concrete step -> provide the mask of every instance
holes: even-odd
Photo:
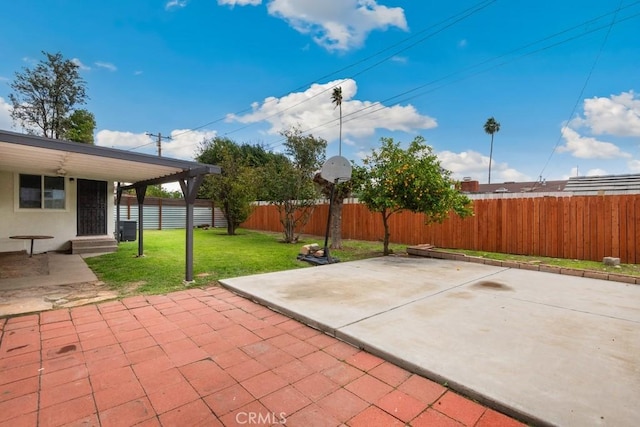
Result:
[[[97,246],[95,247],[90,247],[72,248],[72,254],[79,254],[100,253],[107,253],[116,252],[118,248],[116,247],[101,246]]]
[[[71,241],[71,250],[72,254],[100,253],[117,252],[117,243],[115,239],[106,237],[102,237],[100,238],[76,239]]]

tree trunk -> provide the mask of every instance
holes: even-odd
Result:
[[[342,249],[342,238],[341,234],[342,226],[342,211],[344,199],[334,196],[334,199],[331,210],[331,249]],[[338,193],[337,196],[341,196]]]
[[[235,218],[233,218],[230,212],[231,211],[230,207],[228,203],[224,203],[223,206],[223,213],[225,218],[227,222],[227,234],[230,235],[235,235],[235,228],[234,224],[235,222]]]
[[[234,221],[231,221],[227,220],[227,234],[230,235],[235,235],[235,228],[233,222]]]
[[[285,243],[295,243],[295,206],[289,202],[285,202],[284,206],[284,210],[285,214],[284,223]]]
[[[389,247],[390,234],[388,221],[389,215],[387,215],[386,209],[381,212],[382,216],[384,229],[383,248],[383,255],[386,256],[390,254]]]
[[[489,165],[488,180],[488,184],[492,183],[491,182],[491,172],[492,160],[493,142],[494,135],[491,132],[491,136],[490,155]]]

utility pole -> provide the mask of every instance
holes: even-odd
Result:
[[[152,137],[157,137],[157,141],[156,146],[157,144],[157,149],[158,157],[162,157],[162,148],[161,144],[163,139],[169,140],[173,139],[169,136],[167,136],[163,137],[161,133],[156,134],[152,134],[147,132],[146,135]]]

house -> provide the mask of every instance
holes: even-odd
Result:
[[[576,195],[603,195],[640,194],[640,174],[625,174],[621,175],[586,176],[571,177],[567,180],[555,180],[551,181],[543,180],[532,182],[509,182],[486,184],[481,184],[477,181],[470,178],[464,178],[460,183],[460,191],[465,193],[472,197],[494,195],[491,197],[509,196],[520,197],[554,193],[559,196]]]
[[[37,241],[37,252],[70,250],[72,241],[85,238],[117,238],[116,228],[119,210],[115,209],[113,194],[119,202],[123,189],[134,189],[139,203],[142,207],[147,186],[179,181],[185,197],[187,239],[187,280],[192,280],[188,266],[192,265],[193,221],[193,205],[200,184],[205,175],[220,173],[220,168],[216,166],[66,141],[52,139],[0,130],[0,252],[28,250],[29,241],[10,239],[17,235],[48,235],[52,239]],[[143,250],[143,228],[139,222],[139,255]]]
[[[571,192],[575,195],[599,195],[630,194],[640,194],[640,174],[627,174],[623,175],[612,175],[581,177],[571,177],[563,190]]]
[[[501,183],[481,184],[476,180],[466,177],[460,183],[460,191],[471,196],[488,195],[493,195],[497,197],[501,195],[506,196],[518,197],[539,195],[542,193],[555,193],[564,191],[568,181],[566,180],[555,180],[551,181],[543,180],[527,182],[519,182],[511,181]]]

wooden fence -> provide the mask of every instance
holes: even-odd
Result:
[[[441,224],[425,225],[423,215],[404,212],[392,215],[390,222],[391,242],[410,245],[428,243],[441,248],[451,248],[585,260],[600,261],[606,256],[619,257],[623,263],[640,264],[640,195],[605,195],[601,196],[585,196],[509,198],[474,200],[474,216],[463,219],[453,216]],[[362,204],[344,204],[342,238],[373,241],[383,239],[383,228],[380,213],[373,214]],[[261,205],[242,226],[249,229],[273,231],[282,231],[275,206]],[[316,208],[308,224],[300,232],[313,235],[324,236],[326,227],[328,205],[324,204]]]

